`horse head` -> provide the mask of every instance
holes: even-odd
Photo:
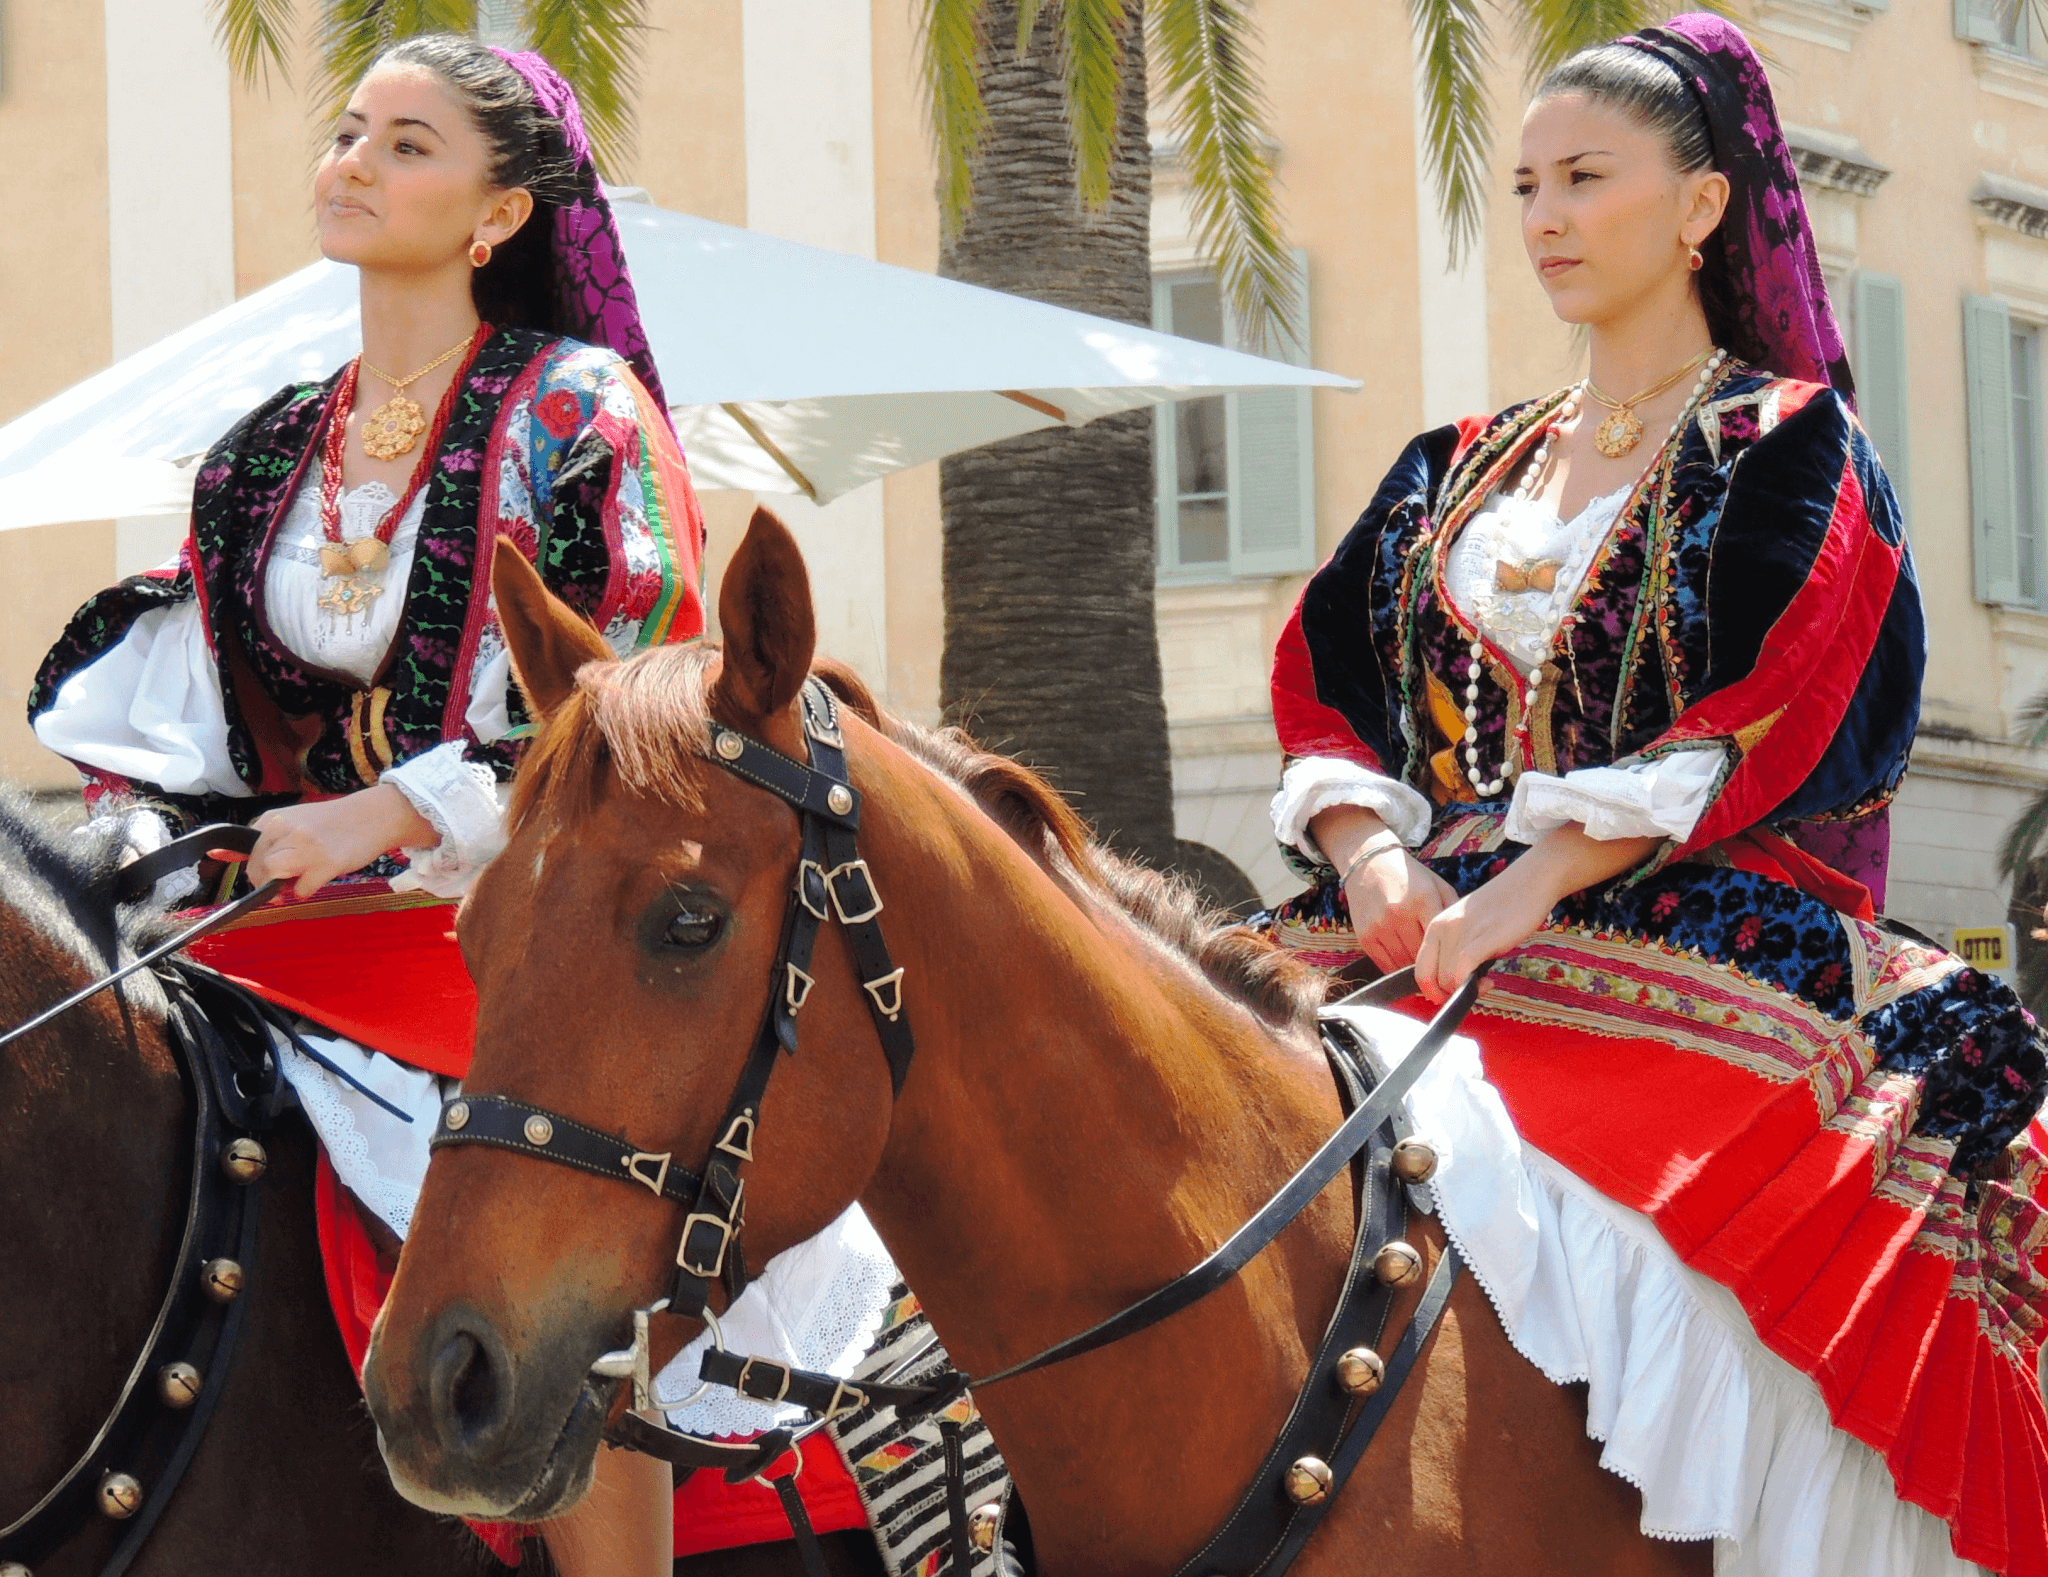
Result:
[[[524,558],[500,545],[492,584],[515,672],[541,727],[515,790],[507,844],[462,906],[457,929],[481,1004],[466,1096],[505,1096],[625,1137],[640,1151],[694,1169],[720,1136],[712,1131],[761,1020],[799,857],[799,819],[789,806],[708,759],[713,719],[800,761],[807,753],[799,696],[813,662],[814,620],[808,579],[794,539],[772,515],[758,510],[721,588],[722,646],[658,647],[619,661],[589,624],[549,594]],[[431,1508],[537,1521],[563,1512],[583,1494],[606,1420],[626,1402],[618,1381],[593,1378],[592,1362],[630,1336],[632,1311],[655,1302],[676,1259],[680,1213],[668,1199],[501,1149],[474,1146],[437,1151],[363,1378],[389,1469],[401,1493]],[[892,1088],[842,935],[831,926],[819,937],[799,1054],[783,1058],[761,1116],[768,1137],[747,1170],[745,1251],[753,1265],[821,1230],[859,1195],[889,1136]],[[689,1321],[656,1321],[657,1366],[694,1333]],[[843,713],[851,755],[860,756],[864,724]]]

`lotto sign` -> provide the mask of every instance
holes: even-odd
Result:
[[[1998,926],[1956,927],[1953,933],[1953,951],[1963,961],[1986,973],[2009,976],[2016,968],[2016,940],[2014,926],[2008,924]]]

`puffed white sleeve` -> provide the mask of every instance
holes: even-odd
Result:
[[[410,868],[392,882],[395,888],[423,890],[444,897],[460,897],[505,843],[505,810],[510,784],[499,782],[490,765],[469,759],[463,742],[453,740],[387,770],[380,780],[398,788],[439,836],[433,847],[404,849]],[[501,646],[480,654],[465,721],[480,744],[493,744],[509,733],[509,658]]]
[[[1674,751],[1645,761],[1571,771],[1559,776],[1530,772],[1519,777],[1503,830],[1507,839],[1530,844],[1544,833],[1574,822],[1582,825],[1590,837],[1606,840],[1639,837],[1686,840],[1711,800],[1725,762],[1724,753],[1715,747]]]
[[[252,793],[233,767],[219,673],[207,642],[201,609],[195,599],[147,610],[136,619],[121,640],[62,682],[50,706],[32,721],[38,742],[70,761],[169,793],[244,798]]]
[[[1414,788],[1339,757],[1304,757],[1288,765],[1270,809],[1277,838],[1314,862],[1325,859],[1308,828],[1315,815],[1335,805],[1355,805],[1372,811],[1411,848],[1420,846],[1428,834],[1432,818],[1431,803]]]

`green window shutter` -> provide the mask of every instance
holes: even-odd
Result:
[[[1315,567],[1314,482],[1311,390],[1301,386],[1230,396],[1227,409],[1228,463],[1230,482],[1230,572],[1238,576],[1279,575],[1309,570]],[[1294,257],[1300,311],[1297,325],[1299,336],[1280,347],[1278,358],[1298,366],[1308,364],[1310,337],[1308,320],[1306,254],[1297,250]]]
[[[1178,466],[1175,435],[1174,402],[1168,401],[1154,405],[1155,507],[1157,527],[1156,566],[1159,571],[1169,571],[1177,566],[1177,482]],[[1154,278],[1152,326],[1162,333],[1172,333],[1171,290],[1166,280]]]
[[[1855,379],[1860,416],[1892,483],[1903,516],[1909,516],[1909,453],[1905,310],[1902,283],[1893,275],[1865,271],[1857,273],[1854,286]]]
[[[2003,0],[1954,0],[1955,34],[1961,38],[1999,44],[2005,39]]]
[[[2015,516],[2011,399],[2011,327],[2009,311],[2001,301],[1969,296],[1964,303],[1966,381],[1971,483],[1971,514],[1978,599],[1996,604],[2020,601]]]

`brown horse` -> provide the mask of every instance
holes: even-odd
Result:
[[[142,1347],[178,1254],[191,1162],[192,1102],[168,1043],[164,998],[146,973],[0,1052],[0,1240],[6,1250],[0,1305],[0,1526],[26,1512],[86,1448]],[[401,1501],[377,1467],[372,1429],[329,1313],[313,1223],[314,1139],[303,1126],[287,1120],[271,1134],[248,1322],[222,1398],[192,1464],[131,1569],[135,1575],[285,1571],[309,1577],[503,1570],[461,1526]],[[76,835],[11,792],[0,800],[0,1026],[20,1022],[140,949],[153,922],[132,912],[118,920],[112,889],[120,838],[109,825]],[[96,1518],[54,1557],[38,1564],[35,1577],[87,1577],[100,1571],[126,1525]]]
[[[861,833],[919,1049],[896,1100],[842,937],[821,938],[801,1047],[770,1087],[749,1171],[746,1250],[755,1265],[860,1200],[962,1368],[984,1374],[1090,1325],[1188,1268],[1232,1231],[1341,1119],[1338,1098],[1312,1032],[1320,981],[1253,939],[1211,926],[1164,881],[1088,846],[1076,819],[1040,781],[1014,764],[881,718],[842,676],[849,769],[863,797]],[[759,511],[721,591],[724,647],[651,650],[623,663],[511,553],[499,552],[495,590],[518,675],[545,724],[517,788],[511,840],[464,908],[459,930],[482,1003],[471,1090],[529,1101],[692,1161],[703,1155],[757,1021],[798,856],[793,812],[704,759],[710,717],[802,756],[796,696],[814,657],[810,591],[793,539]],[[605,1416],[624,1401],[588,1371],[665,1284],[679,1213],[652,1194],[475,1146],[437,1155],[370,1359],[367,1390],[394,1482],[423,1505],[531,1517],[560,1511],[582,1492]],[[1281,1426],[1337,1294],[1356,1223],[1340,1181],[1230,1287],[1142,1335],[977,1396],[1013,1473],[1043,1569],[1063,1574],[1171,1572],[1223,1520]],[[1635,1492],[1599,1468],[1577,1401],[1517,1356],[1469,1277],[1364,1464],[1304,1554],[1302,1570],[1668,1573],[1709,1571],[1709,1549],[1641,1538]],[[692,1334],[682,1321],[656,1319],[658,1359]]]

